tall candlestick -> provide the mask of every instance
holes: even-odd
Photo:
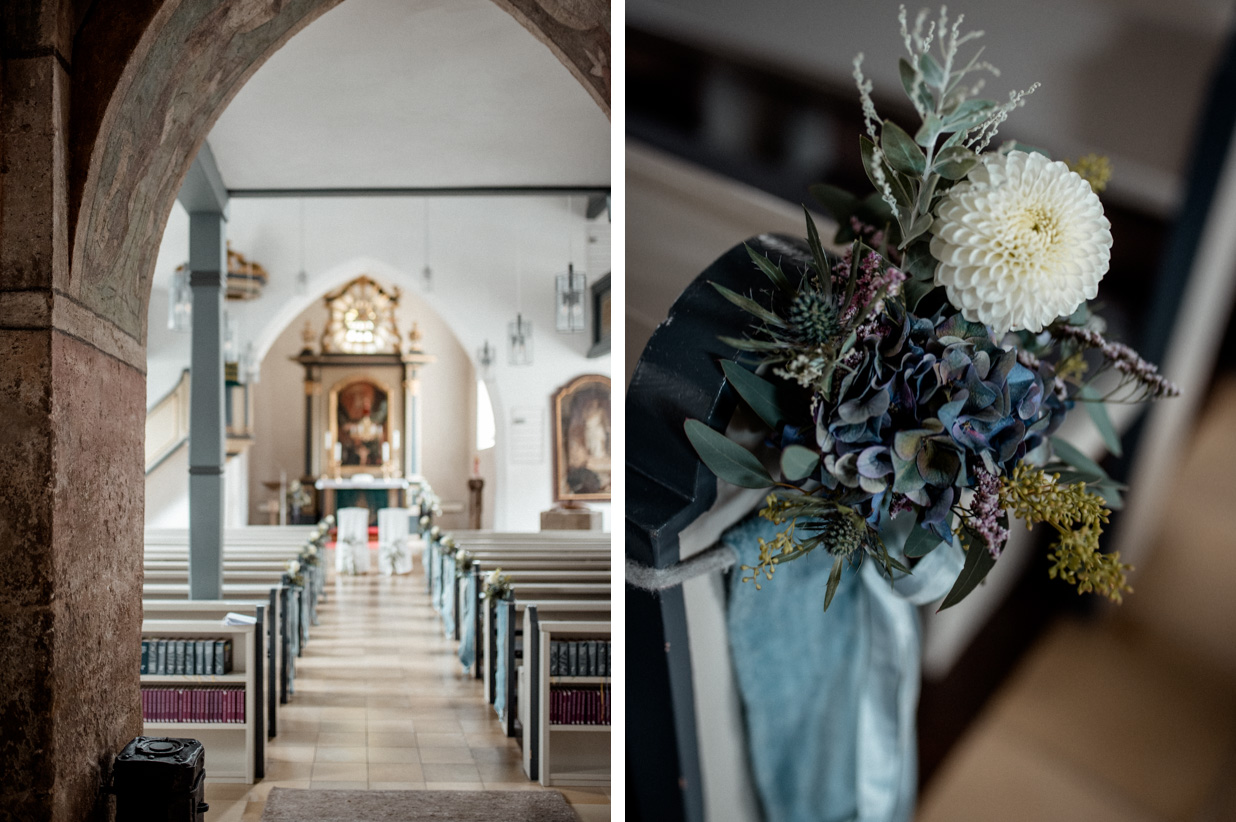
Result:
[[[333,440],[332,434],[329,430],[324,433],[324,450],[328,452],[332,449]]]
[[[336,462],[341,462],[342,456],[342,450],[341,443],[337,442],[334,445],[334,458]]]
[[[394,450],[398,451],[400,447],[400,431],[397,429],[393,431],[392,437]]]
[[[382,459],[384,463],[389,462],[390,458],[390,443],[383,442],[382,445]]]

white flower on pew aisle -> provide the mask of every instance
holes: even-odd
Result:
[[[301,564],[297,559],[292,559],[287,562],[285,566],[285,578],[289,584],[300,586],[303,585],[303,577],[301,573]]]
[[[1013,150],[1003,154],[986,154],[966,180],[951,188],[937,207],[929,251],[939,262],[935,281],[945,287],[948,299],[968,320],[990,325],[998,340],[1009,330],[1040,331],[1058,317],[1071,315],[1082,303],[1096,297],[1100,280],[1108,270],[1113,239],[1099,198],[1088,181],[1065,164],[1040,154]]]
[[[439,526],[433,526],[430,530],[429,535],[432,540],[438,540],[441,533]]]
[[[496,601],[508,599],[511,591],[511,580],[509,576],[502,573],[501,567],[493,569],[486,578],[483,591],[481,596],[486,599]]]

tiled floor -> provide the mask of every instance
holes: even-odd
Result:
[[[206,822],[258,821],[271,787],[334,789],[546,790],[523,775],[518,746],[500,732],[492,708],[485,703],[481,683],[463,674],[455,654],[456,644],[442,636],[439,620],[429,605],[422,575],[388,578],[372,575],[342,578],[329,588],[329,601],[320,607],[320,622],[298,663],[295,697],[279,711],[279,736],[268,746],[267,778],[254,785],[209,784],[205,793],[211,808]],[[561,790],[584,822],[610,819],[609,789],[581,788]]]

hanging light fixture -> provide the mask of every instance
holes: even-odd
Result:
[[[531,365],[533,356],[532,345],[532,323],[522,317],[521,304],[521,274],[519,260],[517,256],[516,273],[516,298],[517,316],[515,321],[508,324],[508,357],[510,365]]]
[[[299,296],[304,296],[308,294],[309,290],[309,280],[305,265],[305,203],[303,197],[299,203],[300,255],[300,266],[295,283],[295,294]]]
[[[178,267],[173,274],[168,295],[168,328],[173,331],[180,332],[187,332],[191,331],[192,307],[192,292],[189,283],[188,268],[187,263]]]
[[[423,221],[424,241],[423,245],[424,255],[424,266],[422,274],[424,292],[428,293],[432,291],[432,271],[429,262],[429,222],[428,199],[427,197],[423,199]]]
[[[496,357],[496,349],[485,339],[483,346],[477,351],[477,358],[481,373],[482,378],[488,378],[491,374],[491,369]]]
[[[556,276],[556,332],[565,334],[580,333],[585,330],[585,303],[586,275],[582,272],[575,273],[573,263],[573,230],[568,230],[568,272]],[[573,217],[573,199],[568,197],[568,216]]]
[[[585,322],[584,299],[586,283],[586,274],[574,271],[573,263],[568,263],[568,273],[558,275],[556,279],[556,330],[560,333],[579,333],[585,331]]]
[[[521,316],[518,312],[516,320],[508,324],[508,336],[510,345],[509,352],[509,361],[511,365],[532,365],[532,323]]]

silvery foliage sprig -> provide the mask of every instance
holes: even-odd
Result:
[[[829,185],[812,186],[812,193],[843,226],[837,240],[846,240],[851,217],[875,226],[889,222],[890,244],[903,253],[902,267],[914,280],[906,287],[911,304],[930,289],[936,265],[928,250],[925,236],[932,225],[934,205],[950,186],[966,177],[1010,113],[1024,104],[1024,98],[1039,88],[1037,82],[1024,91],[1011,91],[1004,103],[978,97],[985,85],[985,75],[1000,76],[997,68],[982,59],[982,47],[967,59],[961,59],[961,47],[984,36],[982,31],[962,32],[963,14],[950,23],[946,7],[942,7],[937,20],[929,20],[927,10],[921,11],[910,29],[904,5],[898,14],[907,55],[899,60],[899,72],[904,90],[922,121],[913,136],[892,121],[880,119],[871,96],[873,85],[862,72],[863,54],[855,56],[853,73],[862,105],[866,134],[859,137],[862,163],[884,209]]]

